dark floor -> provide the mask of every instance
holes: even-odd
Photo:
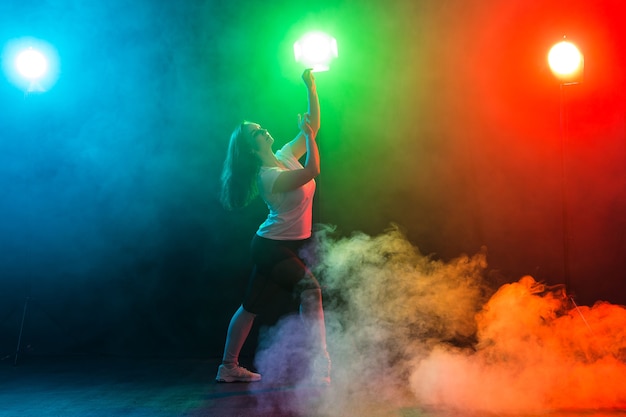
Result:
[[[294,417],[342,416],[377,417],[428,417],[493,416],[497,414],[466,413],[461,411],[427,410],[416,405],[395,403],[377,403],[377,392],[368,393],[368,404],[360,403],[334,410],[332,404],[328,404],[333,389],[286,383],[269,382],[224,384],[214,383],[217,360],[167,359],[139,359],[112,357],[75,356],[71,357],[24,357],[15,367],[12,360],[0,361],[0,416],[56,416],[169,416],[226,417],[249,416]],[[619,417],[626,416],[626,410],[532,414],[553,417]]]

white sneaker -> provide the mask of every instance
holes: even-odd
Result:
[[[219,366],[216,378],[216,382],[223,382],[227,383],[234,382],[255,382],[261,380],[261,375],[257,373],[252,372],[238,365],[232,367],[228,367],[223,364]]]

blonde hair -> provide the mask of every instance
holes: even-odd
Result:
[[[226,209],[231,210],[247,206],[258,194],[257,176],[261,165],[261,161],[253,151],[248,136],[248,132],[243,127],[250,122],[244,121],[234,130],[231,136],[221,176],[221,189],[220,200],[222,204]]]

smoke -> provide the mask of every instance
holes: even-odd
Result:
[[[478,341],[475,351],[454,349],[438,345],[426,359],[417,364],[410,378],[412,390],[421,402],[431,405],[506,412],[575,409],[602,409],[623,407],[626,403],[626,389],[622,382],[626,372],[626,339],[625,335],[626,311],[623,307],[601,302],[591,307],[572,305],[561,291],[551,291],[527,275],[518,282],[505,285],[498,290],[476,317]]]
[[[562,286],[546,287],[528,276],[495,290],[489,284],[485,250],[445,262],[423,254],[411,244],[396,226],[377,236],[360,233],[344,238],[334,238],[330,228],[318,233],[315,251],[304,255],[316,265],[314,271],[324,287],[328,343],[333,362],[332,389],[318,391],[308,386],[305,377],[309,360],[299,318],[291,315],[263,333],[256,362],[267,383],[300,383],[300,389],[270,406],[319,416],[391,415],[417,407],[495,412],[526,412],[552,410],[614,408],[626,405],[626,389],[620,381],[626,373],[626,310],[622,307],[601,302],[592,307],[577,306],[566,296]]]

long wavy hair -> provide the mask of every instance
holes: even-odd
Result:
[[[247,206],[258,194],[257,176],[261,166],[261,162],[257,155],[253,152],[247,131],[243,127],[250,122],[244,121],[234,130],[231,136],[221,176],[221,189],[220,200],[222,204],[227,210],[231,210]]]

